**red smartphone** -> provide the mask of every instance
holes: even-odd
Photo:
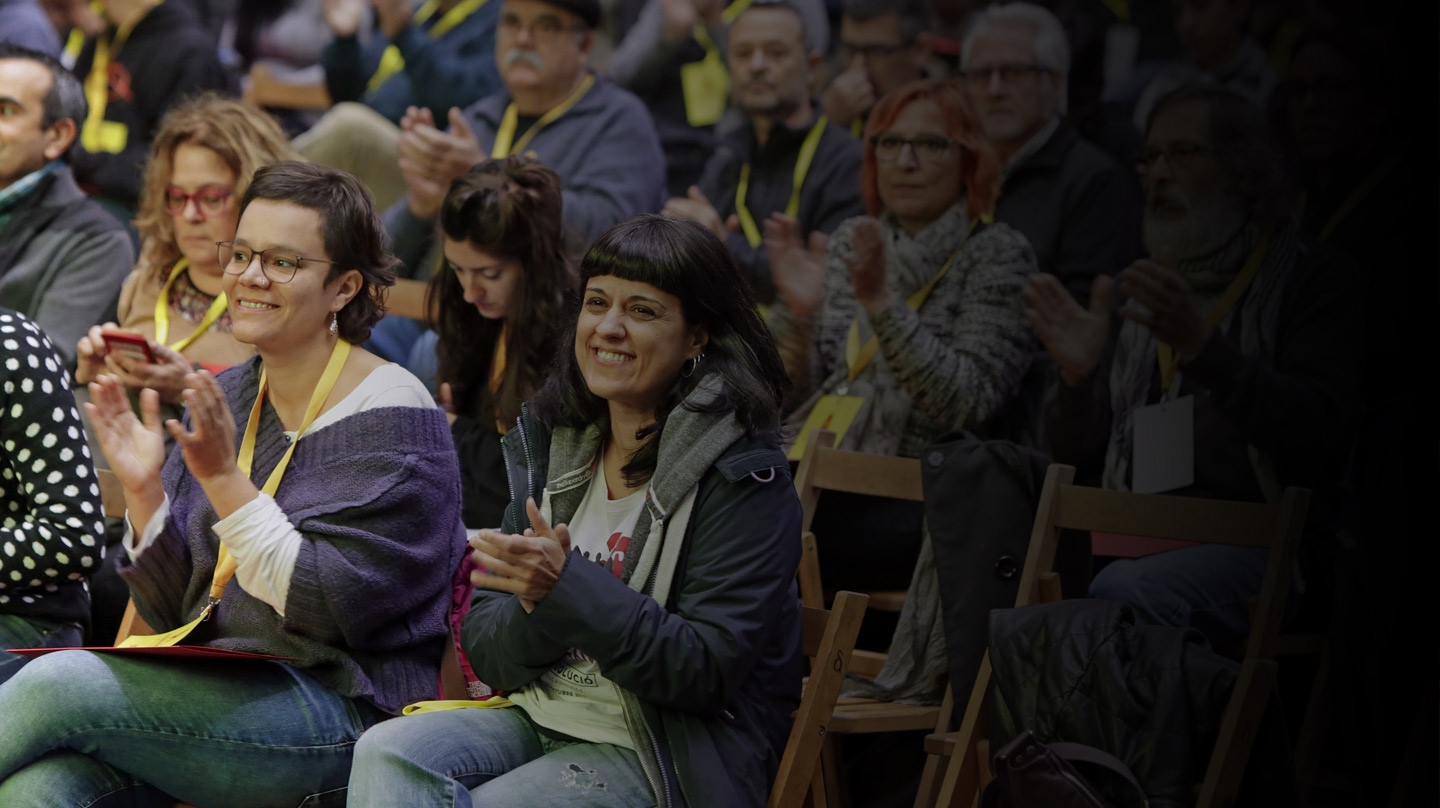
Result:
[[[119,352],[144,361],[148,363],[156,363],[156,357],[144,335],[132,332],[102,332],[102,338],[106,345],[108,352]]]

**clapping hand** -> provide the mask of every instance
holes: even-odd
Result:
[[[133,410],[125,387],[119,378],[110,374],[100,374],[89,384],[90,400],[85,406],[96,440],[112,471],[126,492],[127,501],[134,509],[136,500],[151,503],[151,512],[163,499],[159,476],[165,460],[166,451],[159,413],[159,397],[154,390],[142,390],[140,394],[140,418]]]
[[[871,315],[891,305],[892,296],[886,281],[884,238],[880,223],[872,218],[866,217],[857,222],[853,228],[850,243],[852,254],[847,254],[844,259],[850,271],[852,284],[856,298]]]
[[[811,234],[807,243],[803,240],[799,223],[796,219],[777,212],[772,214],[764,223],[765,245],[774,284],[786,306],[794,316],[805,319],[812,317],[822,302],[826,280],[825,260],[828,249],[828,236],[817,231]]]
[[[1176,272],[1150,260],[1138,260],[1119,274],[1120,291],[1131,299],[1118,312],[1124,317],[1148,328],[1157,340],[1171,346],[1183,356],[1193,358],[1201,352],[1213,331],[1213,326],[1206,322],[1197,307],[1189,284]]]
[[[1093,373],[1101,358],[1108,338],[1111,279],[1104,275],[1097,275],[1092,284],[1089,311],[1080,306],[1055,276],[1048,274],[1034,274],[1029,277],[1022,294],[1026,304],[1025,315],[1058,367],[1063,381],[1072,386],[1080,384]]]
[[[368,0],[321,0],[322,17],[336,38],[347,38],[355,36],[366,13]]]
[[[735,221],[735,228],[730,227],[722,220],[718,211],[698,187],[692,185],[688,190],[687,196],[672,198],[665,204],[662,213],[673,218],[682,218],[695,222],[710,231],[723,242],[731,229],[738,229],[738,219],[732,216]]]
[[[419,218],[429,218],[437,212],[452,181],[487,158],[465,115],[457,107],[449,109],[449,131],[442,132],[436,127],[432,115],[427,108],[410,107],[401,121],[401,134],[398,144],[399,165],[409,192],[411,211]]]
[[[183,395],[190,418],[190,428],[188,432],[179,420],[171,419],[164,425],[181,448],[184,461],[193,476],[203,485],[238,471],[235,446],[236,426],[223,390],[208,371],[188,374],[185,380],[186,388]]]
[[[526,510],[532,525],[524,534],[508,534],[498,530],[482,530],[470,540],[473,560],[485,570],[472,572],[471,579],[476,586],[516,594],[525,610],[529,612],[548,594],[560,575],[570,551],[570,536],[567,525],[562,524],[551,528],[539,511],[533,497],[527,497]]]

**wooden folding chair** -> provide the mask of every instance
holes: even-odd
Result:
[[[1021,584],[1022,593],[1036,585],[1038,562],[1052,558],[1060,529],[1075,529],[1269,549],[1267,567],[1240,672],[1226,708],[1204,780],[1200,785],[1197,808],[1218,808],[1234,798],[1276,673],[1276,641],[1292,572],[1295,550],[1303,527],[1310,494],[1306,489],[1287,488],[1278,504],[1219,501],[1167,495],[1123,493],[1073,485],[1074,467],[1052,465],[1046,475]],[[987,653],[971,692],[959,730],[948,738],[927,738],[927,748],[940,752],[948,748],[949,757],[934,805],[963,808],[973,805],[990,776],[986,711],[993,670]]]
[[[815,808],[826,808],[825,795],[817,776],[817,765],[835,704],[848,668],[868,598],[862,594],[842,591],[836,594],[833,609],[827,610],[803,607],[803,642],[805,653],[810,660],[810,672],[767,804],[768,808],[800,808],[809,792]]]
[[[796,488],[802,507],[803,554],[799,575],[800,597],[807,607],[816,608],[826,601],[817,558],[825,541],[839,541],[839,536],[817,537],[811,529],[821,491],[832,491],[920,502],[925,498],[919,459],[872,455],[833,448],[837,439],[833,431],[817,430],[811,434],[796,473]],[[876,699],[847,697],[839,700],[830,724],[831,734],[863,734],[883,732],[948,729],[952,701],[948,687],[941,705],[903,705]],[[841,802],[842,787],[837,756],[832,741],[827,739],[821,765],[828,800]],[[852,669],[857,675],[872,678],[878,674],[886,661],[886,654],[856,649]],[[897,612],[903,607],[906,593],[902,591],[867,591],[870,609]]]
[[[283,80],[276,76],[270,66],[263,63],[256,63],[247,74],[242,95],[242,101],[259,108],[306,110],[326,110],[333,104],[324,83],[294,83]]]

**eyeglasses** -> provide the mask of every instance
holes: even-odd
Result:
[[[174,186],[167,186],[164,192],[164,209],[167,214],[174,215],[182,214],[189,200],[194,199],[198,208],[207,216],[214,216],[223,213],[226,206],[233,193],[233,189],[216,186],[203,186],[192,194],[187,194],[184,190]]]
[[[506,14],[501,16],[498,25],[499,30],[509,36],[514,37],[523,29],[529,31],[536,40],[545,40],[552,39],[564,32],[580,32],[586,30],[583,26],[568,26],[558,17],[551,15],[542,15],[526,25],[516,14]]]
[[[904,148],[908,145],[917,159],[923,162],[936,162],[944,158],[958,143],[952,139],[935,136],[924,136],[908,139],[892,133],[880,133],[870,137],[870,142],[877,160],[892,162],[898,160]]]
[[[962,78],[971,86],[977,88],[984,88],[990,84],[992,76],[998,75],[1004,84],[1013,84],[1021,81],[1035,78],[1041,75],[1054,72],[1051,68],[1032,64],[1002,64],[990,66],[972,68],[962,72]]]
[[[1201,155],[1215,155],[1221,152],[1217,149],[1189,142],[1177,142],[1164,147],[1147,148],[1136,157],[1135,168],[1142,178],[1155,168],[1161,158],[1165,158],[1172,171],[1185,171],[1192,167]]]
[[[908,50],[912,47],[913,42],[907,42],[891,45],[876,44],[864,45],[856,45],[842,42],[840,48],[841,55],[844,61],[849,62],[856,54],[862,57],[867,61],[882,57],[890,56]]]
[[[290,250],[275,248],[258,252],[244,246],[235,245],[233,241],[216,242],[218,259],[223,271],[228,274],[239,275],[246,271],[256,257],[260,257],[262,272],[269,281],[276,283],[286,283],[292,280],[302,262],[333,264],[337,262],[303,257]]]

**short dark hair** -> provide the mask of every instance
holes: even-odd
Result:
[[[621,470],[628,484],[637,485],[652,477],[658,460],[660,439],[668,415],[690,395],[704,378],[719,375],[721,391],[715,401],[699,410],[718,414],[732,412],[752,442],[778,443],[781,436],[780,407],[788,380],[774,340],[758,312],[755,299],[724,243],[700,225],[686,220],[646,214],[622,222],[600,236],[583,258],[580,270],[582,290],[590,278],[604,275],[647,284],[679,298],[685,323],[705,327],[709,338],[696,373],[678,375],[656,412],[656,421],[636,436],[650,439]],[[590,392],[579,369],[574,350],[578,315],[584,294],[575,297],[553,370],[536,400],[536,412],[546,423],[582,428],[608,417],[607,403]]]
[[[51,76],[51,84],[43,100],[42,127],[48,127],[63,119],[73,120],[78,128],[87,119],[88,105],[81,83],[77,77],[59,61],[48,54],[12,44],[0,44],[0,60],[25,60],[35,62],[47,68]]]
[[[361,287],[355,296],[336,316],[340,338],[355,344],[366,341],[374,324],[385,313],[384,290],[394,284],[397,261],[386,243],[384,226],[376,212],[370,191],[353,176],[340,170],[297,161],[282,161],[258,169],[243,196],[239,214],[241,218],[254,200],[288,202],[320,213],[323,242],[332,264],[326,279],[327,284],[352,268],[361,275]]]
[[[1238,193],[1251,217],[1266,222],[1277,223],[1285,221],[1293,212],[1294,186],[1284,153],[1264,111],[1238,93],[1224,88],[1202,85],[1186,85],[1166,94],[1155,103],[1147,115],[1145,132],[1147,137],[1159,113],[1189,103],[1204,103],[1209,111],[1211,137],[1222,167],[1236,183]]]
[[[752,0],[752,2],[738,14],[732,24],[751,11],[756,10],[785,10],[795,15],[799,22],[802,45],[806,52],[810,51],[809,33],[805,15],[798,6],[791,0]]]
[[[519,415],[519,403],[538,389],[556,352],[566,299],[573,290],[573,271],[565,250],[562,185],[556,172],[536,160],[515,154],[506,159],[485,161],[452,181],[439,213],[439,231],[450,240],[468,242],[484,252],[520,263],[522,275],[511,304],[508,326],[485,318],[466,300],[456,273],[437,268],[427,291],[427,309],[434,313],[437,336],[438,381],[451,384],[456,413],[492,421],[498,418],[508,423]],[[492,392],[488,383],[495,347],[502,333],[506,333],[506,368],[498,389]]]
[[[898,14],[899,28],[903,41],[907,44],[914,42],[920,34],[930,30],[932,26],[930,4],[925,0],[842,0],[842,14],[857,21],[864,22],[892,13]]]

